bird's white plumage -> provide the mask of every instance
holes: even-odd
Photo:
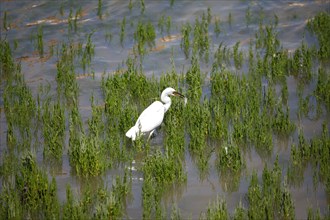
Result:
[[[153,132],[155,128],[156,128],[161,125],[162,122],[164,117],[165,112],[168,110],[171,104],[171,100],[169,96],[170,95],[178,95],[182,97],[184,97],[179,93],[178,93],[172,88],[167,88],[162,92],[161,97],[161,101],[163,102],[157,101],[155,101],[144,110],[139,117],[136,122],[135,125],[126,132],[126,136],[130,138],[134,141],[138,135],[139,136],[142,133]]]
[[[161,124],[163,120],[165,111],[164,104],[159,101],[155,101],[142,112],[137,121],[135,126],[141,126],[141,132],[148,132],[153,130]]]

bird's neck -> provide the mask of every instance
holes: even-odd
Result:
[[[171,104],[171,100],[169,100],[169,102],[164,103],[165,112],[170,108]]]
[[[161,99],[164,104],[165,112],[169,109],[171,105],[171,101],[170,97],[166,96],[162,96],[164,97],[161,97]]]

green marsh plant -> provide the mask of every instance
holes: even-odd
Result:
[[[258,178],[256,173],[253,173],[247,195],[249,205],[248,212],[248,217],[252,219],[269,218],[274,218],[277,216],[284,219],[295,219],[295,209],[291,195],[285,183],[286,182],[282,183],[281,178],[282,172],[279,166],[277,158],[274,164],[273,169],[268,169],[267,166],[264,169],[262,175],[262,183],[259,183]]]
[[[190,34],[192,29],[190,25],[190,23],[187,23],[182,26],[181,31],[182,37],[180,45],[181,49],[183,49],[184,53],[186,57],[186,60],[189,56],[190,50]]]
[[[102,0],[98,0],[97,15],[98,16],[101,21],[102,19]]]
[[[319,56],[321,60],[325,60],[329,58],[330,56],[330,47],[328,39],[330,38],[330,29],[329,27],[330,17],[329,13],[325,12],[319,12],[314,18],[308,21],[307,26],[308,30],[315,34],[317,36],[319,43],[318,56]]]
[[[251,10],[249,6],[246,10],[245,16],[246,24],[246,25],[248,28],[251,23],[252,17],[251,18],[252,14],[251,16]]]
[[[214,31],[214,32],[216,35],[216,37],[220,37],[219,36],[221,32],[220,23],[220,19],[219,18],[215,18]]]
[[[10,218],[15,218],[15,219],[28,216],[32,218],[36,218],[59,219],[60,207],[57,197],[57,191],[56,182],[54,178],[50,182],[48,179],[47,174],[38,167],[35,157],[31,153],[27,153],[23,155],[20,161],[19,167],[14,179],[15,183],[10,185],[5,185],[3,190],[0,195],[0,204],[1,202],[0,216],[5,219]]]
[[[137,46],[136,44],[138,54],[142,57],[147,53],[147,50],[145,48],[145,44],[148,44],[149,47],[153,47],[155,45],[155,41],[156,35],[155,28],[151,22],[147,22],[146,25],[144,22],[140,21],[139,21],[137,25],[137,27],[134,33],[134,41],[135,39]]]
[[[60,160],[62,157],[64,143],[65,131],[65,120],[64,109],[59,102],[49,105],[51,103],[45,102],[43,106],[43,113],[42,117],[43,125],[44,149],[44,157],[50,156]]]
[[[126,21],[126,19],[125,15],[121,23],[121,26],[120,39],[121,46],[123,47],[123,44],[125,36]]]
[[[3,29],[7,31],[10,29],[10,24],[8,22],[8,18],[7,11],[4,11],[3,20]]]
[[[37,30],[36,43],[40,58],[42,58],[44,54],[44,50],[43,37],[43,28],[40,24],[38,27],[37,25]]]

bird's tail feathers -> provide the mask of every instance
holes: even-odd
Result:
[[[126,133],[126,135],[127,137],[132,139],[134,141],[136,138],[138,132],[138,128],[135,126],[133,126],[133,127],[129,129]]]

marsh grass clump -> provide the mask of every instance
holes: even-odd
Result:
[[[105,156],[102,143],[95,138],[90,137],[83,134],[78,138],[75,136],[73,140],[73,133],[71,129],[70,134],[70,141],[69,148],[70,162],[74,168],[75,172],[80,176],[96,176],[100,174],[104,171],[105,167]]]
[[[200,218],[201,219],[205,220],[206,219],[229,219],[230,217],[225,200],[221,199],[217,197],[216,201],[214,203],[210,204],[209,205],[206,212],[202,212]]]
[[[228,17],[228,22],[229,26],[232,26],[233,19],[232,14],[233,13],[229,12]]]
[[[141,16],[142,15],[143,15],[145,11],[145,4],[144,0],[140,0]]]
[[[328,112],[330,111],[330,95],[329,90],[330,92],[330,75],[325,69],[321,68],[319,68],[318,72],[318,76],[316,88],[315,88],[314,92],[313,92],[319,104],[323,103],[325,105]]]
[[[320,12],[312,19],[308,21],[307,26],[308,30],[315,34],[317,37],[319,42],[319,46],[318,55],[320,59],[325,60],[329,58],[330,56],[330,47],[329,43],[330,35],[330,29],[329,27],[330,17],[329,13],[325,12]]]
[[[307,215],[307,219],[313,220],[314,219],[323,219],[321,218],[320,209],[315,210],[314,211],[312,207],[309,207],[308,210]]]
[[[218,195],[216,201],[213,202],[208,205],[206,212],[202,212],[200,215],[200,219],[224,219],[222,220],[228,219],[241,220],[246,219],[248,218],[247,213],[247,211],[243,206],[241,202],[239,204],[235,209],[233,214],[230,214],[228,210],[226,201],[222,198]]]
[[[282,106],[279,105],[276,109],[274,115],[275,115],[272,121],[272,130],[276,133],[282,135],[290,135],[295,129],[295,124],[289,120],[289,108],[287,105],[285,112],[283,111]]]
[[[100,20],[102,20],[102,0],[98,0],[98,3],[97,14]]]
[[[70,220],[68,219],[77,219],[86,218],[88,217],[84,214],[83,209],[79,204],[79,203],[74,200],[74,196],[70,185],[67,185],[66,190],[66,201],[63,205],[62,208],[63,212],[62,217],[64,219]]]
[[[176,158],[171,158],[167,155],[163,155],[161,152],[157,151],[154,155],[150,155],[145,158],[144,164],[142,169],[144,173],[144,179],[156,181],[154,182],[159,186],[168,186],[177,183],[181,183],[185,181],[186,179],[186,173],[185,173],[181,164],[179,161],[176,161]]]
[[[204,104],[200,105],[194,106],[193,105],[187,106],[188,118],[188,127],[187,129],[190,136],[189,149],[194,153],[198,154],[205,150],[207,143],[207,136],[208,138],[211,117],[210,112],[208,106],[208,102],[204,100]]]
[[[278,33],[276,30],[276,26],[274,25],[266,25],[263,27],[262,23],[259,23],[259,30],[255,34],[256,43],[255,44],[256,49],[262,49],[262,51],[266,53],[264,59],[267,59],[273,56],[280,48],[280,42],[278,38]]]
[[[311,145],[307,143],[302,131],[300,129],[298,136],[298,144],[297,149],[294,144],[291,148],[291,160],[294,166],[295,165],[302,166],[306,166],[307,163],[306,162],[310,159],[311,155]]]
[[[85,47],[83,51],[81,62],[83,70],[85,71],[87,67],[90,67],[92,59],[93,58],[95,54],[94,49],[95,49],[95,45],[93,44],[92,39],[93,32],[89,34],[88,33],[87,40]]]
[[[168,16],[166,19],[166,32],[169,37],[170,35],[170,33],[172,24],[172,20],[171,16]]]
[[[221,42],[218,47],[218,48],[214,54],[214,59],[212,67],[212,72],[218,71],[224,69],[225,66],[230,64],[231,54],[231,53],[230,49],[223,45],[223,42]]]
[[[26,84],[24,78],[19,69],[18,68],[15,73],[11,72],[12,78],[8,80],[4,92],[3,96],[4,100],[4,110],[6,118],[8,125],[8,131],[7,136],[8,146],[14,146],[18,149],[30,149],[33,137],[32,136],[32,132],[35,127],[31,125],[36,120],[36,103],[32,95],[32,91]]]
[[[211,121],[211,117],[208,100],[205,99],[204,102],[199,104],[195,102],[188,103],[186,107],[186,112],[185,110],[187,125],[187,132],[190,138],[188,146],[189,151],[200,172],[202,176],[208,172],[209,166],[209,160],[211,156],[213,150],[210,146],[208,142],[208,138],[210,127]]]
[[[128,4],[129,11],[131,12],[133,8],[133,4],[132,0],[130,0]]]
[[[42,58],[44,54],[44,50],[43,37],[43,30],[42,26],[38,26],[37,31],[36,40],[36,44],[39,54],[40,57]]]
[[[206,64],[209,60],[210,41],[208,27],[209,29],[209,24],[207,18],[207,16],[203,13],[201,21],[200,21],[198,17],[196,17],[194,26],[193,27],[193,39],[192,48],[193,56],[199,55],[200,58],[204,57]]]
[[[8,78],[11,78],[15,69],[17,69],[17,65],[12,54],[12,51],[8,41],[6,40],[1,39],[0,42],[0,65],[1,71],[0,82]]]
[[[155,45],[155,41],[156,35],[155,28],[151,22],[145,23],[141,21],[139,21],[137,25],[137,27],[134,33],[134,40],[136,41],[137,45],[136,44],[138,54],[143,57],[147,52],[145,48],[145,44],[148,44],[149,47],[153,47]]]
[[[241,69],[243,61],[243,53],[242,51],[238,51],[240,43],[241,42],[237,42],[234,46],[233,48],[234,64],[237,70]]]
[[[185,131],[184,108],[183,104],[177,101],[173,101],[172,105],[165,118],[164,125],[165,123],[165,135],[164,144],[165,152],[171,157],[178,157],[182,158],[184,154],[185,150]]]
[[[211,77],[211,90],[210,105],[212,112],[212,116],[214,117],[213,124],[214,128],[212,129],[213,137],[218,138],[224,138],[228,137],[228,128],[229,122],[231,118],[236,118],[240,107],[239,82],[239,78],[229,71],[225,70],[219,71],[212,72]]]
[[[57,193],[56,182],[54,178],[50,183],[46,174],[46,173],[39,169],[34,158],[31,153],[27,153],[20,161],[19,167],[14,179],[15,183],[8,187],[4,186],[4,190],[1,192],[0,201],[2,206],[0,216],[5,219],[12,218],[17,218],[29,216],[32,218],[36,218],[59,219],[59,203],[57,197]]]
[[[120,41],[122,48],[123,46],[123,44],[125,36],[126,21],[126,19],[125,15],[120,25],[121,30],[120,35]]]
[[[219,150],[216,165],[217,163],[217,167],[221,172],[230,171],[236,173],[240,171],[244,168],[245,164],[244,160],[241,154],[241,151],[239,147],[233,143],[225,143]]]
[[[249,6],[246,10],[245,15],[246,25],[248,28],[251,23],[252,19],[251,10]]]
[[[76,82],[75,68],[74,64],[76,60],[76,58],[79,52],[79,48],[76,48],[74,44],[72,43],[68,45],[66,44],[62,44],[60,55],[60,57],[56,65],[57,69],[57,73],[56,77],[57,87],[58,96],[61,97],[63,96],[67,101],[71,100],[72,101],[73,99],[77,100],[79,91],[79,87],[77,81]]]
[[[130,182],[126,171],[122,179],[116,175],[110,190],[105,186],[99,186],[95,187],[90,184],[83,188],[81,197],[78,201],[75,197],[70,185],[67,185],[66,192],[66,201],[63,206],[62,218],[67,220],[72,219],[116,219],[122,217],[124,214],[124,209],[126,205],[126,198],[130,192]]]
[[[298,80],[304,84],[306,84],[310,82],[312,78],[312,65],[313,51],[309,48],[307,47],[305,43],[302,43],[301,47],[295,50],[291,62],[291,68],[290,70],[291,74],[298,78]]]
[[[70,163],[74,168],[75,172],[80,176],[96,176],[101,174],[105,170],[106,166],[106,158],[104,142],[102,138],[101,130],[102,130],[103,123],[101,119],[101,113],[99,109],[95,108],[93,101],[92,104],[92,116],[88,122],[89,132],[87,135],[81,126],[81,120],[77,106],[74,107],[72,111],[70,116],[69,133],[70,136],[69,141],[69,151]]]
[[[56,103],[49,106],[49,102],[45,102],[43,106],[43,113],[42,117],[43,125],[44,149],[44,157],[50,156],[55,158],[58,160],[62,158],[63,148],[64,144],[65,130],[65,120],[64,109],[59,102]]]
[[[257,177],[256,173],[253,174],[251,180],[247,195],[249,205],[248,212],[248,217],[252,219],[259,219],[272,218],[279,217],[285,219],[295,219],[295,210],[293,202],[289,191],[284,181],[284,185],[281,180],[282,172],[278,163],[278,156],[272,169],[268,169],[267,166],[264,169],[262,175],[262,183],[260,184]]]
[[[165,23],[165,15],[163,15],[159,18],[158,23],[157,25],[161,35],[163,36]]]
[[[19,193],[14,185],[15,184],[2,183],[2,189],[0,193],[0,205],[1,203],[0,210],[0,215],[1,219],[22,219],[24,215],[21,203],[21,199]]]
[[[187,175],[183,169],[181,162],[175,158],[164,155],[160,151],[156,151],[156,153],[152,155],[146,156],[142,170],[144,174],[144,180],[142,188],[143,219],[157,218],[164,217],[162,205],[162,196],[167,190],[172,188],[185,182],[187,178]]]
[[[290,71],[289,66],[290,68],[290,59],[287,50],[280,50],[272,56],[270,63],[270,75],[267,77],[271,78],[269,79],[275,82],[285,82],[286,76],[288,76]]]
[[[183,49],[186,59],[189,57],[190,49],[190,34],[192,29],[190,23],[187,23],[182,26],[181,31],[182,37],[180,45],[181,49]]]
[[[7,31],[10,29],[10,23],[8,22],[8,18],[7,11],[4,11],[3,18],[3,29]]]
[[[173,204],[171,211],[171,217],[170,215],[171,220],[178,220],[183,219],[181,216],[180,208],[179,210],[176,204]]]
[[[220,19],[219,18],[215,18],[214,31],[214,32],[216,35],[216,37],[220,37],[219,36],[221,32],[220,23]]]
[[[202,87],[203,77],[200,69],[200,65],[198,57],[195,55],[193,55],[191,62],[191,66],[189,70],[187,71],[186,76],[186,83],[188,87],[187,96],[191,102],[198,103],[199,103],[202,96]]]
[[[211,95],[210,102],[212,111],[213,121],[212,137],[219,138],[228,138],[228,129],[231,125],[234,128],[233,135],[234,140],[238,143],[246,143],[253,144],[260,153],[270,153],[273,146],[272,143],[272,136],[271,121],[268,115],[269,113],[266,106],[263,106],[263,97],[261,91],[261,80],[250,75],[246,77],[244,75],[242,78],[225,69],[224,70],[212,72],[211,77]]]
[[[327,194],[330,192],[330,184],[329,186],[330,179],[329,174],[330,170],[328,164],[329,159],[330,145],[330,139],[329,132],[327,127],[327,123],[324,122],[322,125],[322,133],[320,137],[314,137],[308,142],[303,135],[303,133],[300,129],[298,137],[298,145],[291,146],[290,165],[288,168],[288,179],[290,184],[295,185],[303,181],[303,173],[308,166],[310,163],[314,172],[314,184],[321,182],[325,185]],[[301,174],[300,176],[301,178],[297,180],[297,169]]]
[[[243,169],[245,168],[245,161],[243,157],[239,146],[233,143],[233,141],[229,142],[229,141],[223,143],[220,149],[216,149],[216,158],[215,165],[217,169],[219,178],[222,188],[226,192],[236,192],[239,188],[240,183]]]

